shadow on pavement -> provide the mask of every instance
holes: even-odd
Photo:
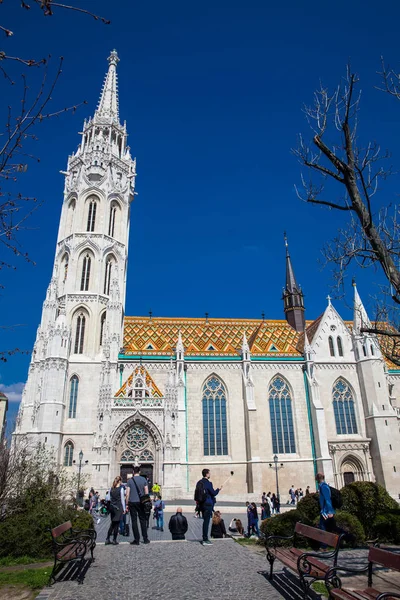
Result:
[[[274,574],[272,582],[269,579],[269,571],[258,571],[259,574],[263,576],[274,589],[286,600],[304,600],[304,593],[299,580],[295,575],[285,568],[282,571]],[[311,589],[308,592],[308,598],[312,600],[321,600],[322,596]]]

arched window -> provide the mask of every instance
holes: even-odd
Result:
[[[104,282],[104,288],[103,292],[105,295],[109,295],[110,291],[111,277],[112,273],[112,269],[114,261],[112,257],[113,256],[109,256],[106,261],[105,271]]]
[[[96,217],[97,203],[95,199],[91,199],[89,203],[88,212],[87,227],[87,231],[92,233],[95,229],[95,221]]]
[[[76,411],[78,394],[79,378],[75,375],[71,378],[70,383],[69,409],[68,418],[76,418]]]
[[[91,258],[89,254],[86,254],[83,260],[82,266],[81,283],[80,290],[83,291],[88,291],[89,289],[90,274],[91,266]]]
[[[64,466],[70,467],[73,463],[73,456],[74,446],[72,442],[68,442],[65,446],[64,451]]]
[[[79,313],[76,320],[76,329],[75,334],[74,353],[77,354],[83,354],[84,346],[84,339],[86,322],[86,318],[84,313]]]
[[[342,340],[340,336],[338,336],[337,339],[338,355],[341,357],[343,357],[343,349]]]
[[[228,454],[227,424],[226,407],[226,396],[225,387],[218,377],[212,375],[206,382],[203,387],[202,401],[203,409],[203,436],[204,456],[224,455]]]
[[[70,234],[73,228],[74,216],[75,215],[76,201],[77,200],[73,199],[69,202],[68,206],[67,219],[66,235]]]
[[[365,358],[367,355],[367,350],[365,345],[362,346],[363,350],[363,354]]]
[[[66,281],[68,273],[69,260],[69,256],[66,252],[62,258],[60,272],[61,278],[61,282],[63,285]]]
[[[337,434],[357,434],[357,426],[352,392],[348,384],[344,379],[340,378],[335,384],[333,388],[333,404]]]
[[[370,347],[371,353],[371,355],[374,356],[374,348],[372,343]]]
[[[276,453],[295,453],[296,449],[292,410],[292,405],[290,391],[287,383],[281,376],[277,376],[272,381],[269,388],[269,402],[273,452]]]
[[[110,206],[109,223],[108,235],[112,237],[114,237],[115,232],[115,228],[117,215],[118,205],[116,202],[112,202]]]
[[[104,331],[106,320],[106,312],[105,312],[101,315],[100,326],[100,344],[99,342],[100,348],[103,344],[103,339]]]
[[[333,356],[335,356],[335,351],[334,344],[332,336],[329,336],[328,340],[329,344],[330,355]]]

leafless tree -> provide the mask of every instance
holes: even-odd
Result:
[[[11,56],[7,49],[7,41],[14,34],[10,26],[1,23],[0,30],[4,34],[3,41],[4,47],[0,49],[0,72],[3,76],[1,92],[5,98],[10,92],[10,86],[21,85],[21,96],[19,102],[9,106],[0,126],[0,248],[0,269],[16,269],[15,257],[20,257],[30,262],[34,262],[30,255],[21,245],[20,233],[33,213],[42,203],[34,197],[25,195],[16,190],[16,185],[20,176],[27,171],[29,164],[39,160],[32,143],[37,141],[36,128],[42,122],[56,117],[67,112],[74,112],[85,100],[73,106],[51,109],[52,96],[62,74],[63,57],[59,59],[54,69],[49,57],[41,57]],[[52,0],[19,0],[25,15],[31,9],[42,11],[44,16],[50,17],[58,10],[70,10],[87,15],[106,24],[110,21],[78,6],[72,6]],[[0,361],[6,361],[8,356],[20,351],[18,348],[4,350],[0,348]],[[26,73],[27,68],[30,72],[29,83]],[[0,5],[4,4],[6,0],[0,0]],[[34,37],[31,48],[34,49]],[[0,280],[0,289],[4,288]]]
[[[58,464],[53,451],[46,448],[44,444],[33,444],[24,436],[13,436],[10,445],[4,439],[0,446],[0,520],[25,510],[27,502],[34,494],[45,497],[46,502],[56,501],[71,505],[75,503],[77,488],[77,473],[69,473],[66,468]],[[81,487],[86,487],[85,475],[81,473],[80,481]]]
[[[300,135],[298,147],[294,151],[301,164],[308,170],[301,175],[301,188],[296,187],[297,196],[306,202],[343,213],[344,224],[334,239],[326,245],[323,251],[326,261],[334,265],[335,286],[338,291],[342,291],[346,272],[351,263],[356,263],[360,268],[376,267],[382,270],[388,283],[377,297],[377,311],[374,326],[364,330],[384,337],[385,350],[394,363],[400,365],[400,312],[400,262],[400,206],[385,198],[381,182],[393,174],[388,151],[382,151],[377,141],[363,141],[358,133],[361,97],[359,78],[348,64],[345,77],[331,94],[323,85],[315,92],[313,105],[304,107],[304,111],[313,134],[310,143]],[[379,74],[382,82],[380,89],[400,100],[400,76],[386,68],[382,60],[382,70]]]

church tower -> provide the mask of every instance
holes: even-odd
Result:
[[[130,205],[134,195],[135,175],[135,162],[131,157],[127,141],[126,123],[121,124],[119,117],[117,74],[118,55],[114,49],[108,59],[108,70],[94,117],[84,122],[80,143],[75,153],[69,156],[65,179],[64,194],[52,276],[47,292],[18,418],[16,433],[25,433],[59,450],[59,458],[67,467],[82,449],[89,460],[93,444],[93,437],[99,412],[101,386],[116,384],[118,354],[122,343],[128,249]],[[75,439],[79,447],[74,448],[70,438]]]
[[[285,232],[284,237],[286,252],[286,284],[283,291],[284,309],[287,322],[298,332],[303,332],[305,328],[304,301],[304,296],[300,287],[297,283],[295,277],[289,252],[287,238]]]

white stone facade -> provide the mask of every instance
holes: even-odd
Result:
[[[285,321],[176,320],[144,318],[124,318],[130,208],[134,196],[135,164],[128,149],[126,126],[119,122],[116,69],[118,58],[114,50],[109,58],[109,67],[95,116],[84,123],[81,143],[76,153],[69,157],[53,273],[47,293],[18,418],[16,434],[24,434],[55,448],[61,461],[73,470],[80,449],[88,463],[91,485],[103,493],[121,470],[126,475],[135,461],[142,464],[153,481],[161,482],[165,499],[190,497],[205,465],[212,470],[212,480],[217,486],[233,472],[224,489],[224,499],[258,499],[263,491],[275,491],[275,470],[270,468],[277,448],[273,446],[269,389],[277,375],[282,379],[290,396],[295,451],[278,453],[280,490],[283,502],[291,485],[313,489],[316,471],[323,470],[330,483],[340,487],[353,478],[381,482],[396,498],[400,492],[399,423],[400,371],[388,368],[376,339],[359,332],[368,319],[355,288],[354,323],[345,323],[330,303],[322,316],[314,322],[308,322],[305,334],[297,334]],[[226,452],[205,455],[203,403],[204,386],[212,376],[223,385],[226,410]],[[333,406],[333,389],[339,380],[354,402],[353,433],[339,433]],[[208,336],[209,341],[199,351],[195,336]],[[219,331],[231,327],[232,339],[222,340]],[[172,329],[177,332],[172,342],[165,342]],[[192,333],[180,333],[189,321]]]

